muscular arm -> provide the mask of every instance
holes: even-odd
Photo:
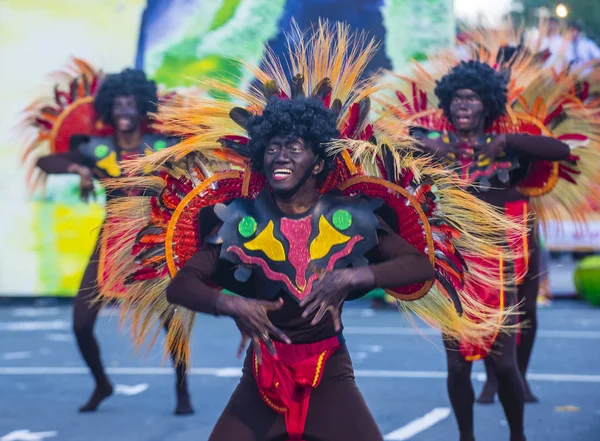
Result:
[[[380,263],[371,265],[370,267],[374,275],[374,288],[392,288],[425,282],[434,278],[434,269],[429,261],[428,257],[416,249],[396,233],[388,230],[387,232],[380,234],[380,241],[377,251],[379,257]]]
[[[220,246],[205,244],[184,265],[175,276],[167,288],[166,293],[167,300],[171,303],[177,304],[193,311],[214,315],[218,315],[218,309],[219,298],[226,295],[219,292],[207,286],[205,282],[211,279],[216,270],[220,252]]]
[[[435,159],[442,160],[448,158],[449,154],[454,152],[456,146],[453,144],[445,143],[442,136],[435,138],[428,138],[429,134],[434,132],[419,127],[415,127],[410,130],[410,135],[414,137],[418,142],[416,145],[424,154],[431,154]]]
[[[385,230],[378,233],[379,244],[373,255],[376,262],[366,267],[357,269],[362,280],[359,291],[353,291],[346,300],[353,300],[363,296],[369,291],[376,288],[391,288],[426,282],[434,278],[434,270],[428,258],[417,250],[405,240],[385,225]]]
[[[39,158],[36,165],[45,172],[49,174],[79,173],[81,167],[85,167],[83,155],[76,151],[69,151],[69,152],[53,154]]]
[[[166,290],[166,296],[168,301],[182,306],[193,311],[219,316],[228,316],[233,318],[242,335],[242,341],[238,352],[239,356],[250,339],[260,364],[261,356],[261,349],[258,342],[262,340],[272,354],[276,353],[271,338],[274,334],[280,341],[291,343],[290,339],[279,329],[272,324],[268,316],[269,312],[280,309],[283,305],[282,298],[275,302],[244,298],[224,294],[207,286],[205,282],[212,279],[217,274],[221,245],[205,244],[200,249],[182,268],[176,275]]]
[[[557,139],[543,136],[536,136],[516,134],[505,135],[505,149],[513,151],[518,154],[534,159],[553,161],[563,160],[569,157],[570,153],[570,149],[568,145]]]

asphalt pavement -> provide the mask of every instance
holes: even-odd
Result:
[[[232,321],[226,318],[199,317],[194,333],[190,385],[195,415],[178,418],[172,414],[175,402],[173,371],[158,349],[134,355],[126,330],[119,328],[117,309],[105,309],[96,326],[104,360],[118,393],[105,401],[95,414],[78,414],[77,409],[92,391],[93,382],[76,349],[71,329],[71,307],[65,301],[40,305],[11,303],[0,306],[0,441],[64,440],[69,441],[201,441],[206,439],[239,379],[241,361],[234,356],[240,337]],[[458,439],[458,432],[446,392],[444,355],[441,340],[435,331],[424,329],[420,335],[394,310],[372,310],[367,300],[349,303],[344,312],[345,335],[350,349],[359,386],[387,440],[445,441]],[[526,432],[529,441],[600,441],[600,310],[574,300],[557,300],[549,307],[540,309],[540,332],[534,351],[529,380],[540,402],[526,406]],[[475,412],[477,441],[508,441],[508,429],[500,403],[492,405],[477,405]],[[483,363],[476,363],[473,377],[476,392],[480,390],[484,377]]]

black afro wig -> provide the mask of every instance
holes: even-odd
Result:
[[[105,122],[109,124],[114,125],[112,117],[112,108],[114,97],[135,95],[138,111],[145,116],[149,113],[156,112],[158,99],[157,94],[157,88],[155,82],[147,79],[145,73],[140,70],[128,68],[119,73],[107,75],[101,84],[94,102],[94,107],[100,118]]]
[[[246,127],[250,141],[248,147],[252,154],[252,164],[256,170],[262,171],[264,151],[271,139],[276,136],[281,136],[289,139],[302,138],[306,144],[312,148],[315,154],[325,160],[325,170],[330,170],[332,163],[332,159],[327,153],[325,144],[341,136],[336,126],[337,114],[325,106],[320,98],[311,97],[307,98],[301,97],[293,99],[282,99],[275,97],[270,100],[261,115],[251,116],[248,120]]]
[[[508,76],[506,72],[498,72],[487,64],[472,60],[467,62],[463,61],[452,69],[448,74],[438,81],[434,91],[439,100],[439,107],[443,109],[446,117],[450,119],[450,104],[457,90],[464,89],[471,89],[479,95],[482,101],[487,114],[485,122],[486,127],[492,124],[496,119],[505,114],[507,101],[507,94]]]

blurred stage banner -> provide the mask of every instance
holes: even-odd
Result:
[[[71,296],[75,294],[95,241],[104,213],[104,199],[102,189],[98,187],[97,202],[89,204],[80,203],[78,196],[78,179],[73,176],[50,176],[45,197],[28,195],[24,184],[25,173],[19,159],[19,139],[14,127],[26,105],[38,96],[50,94],[52,85],[47,74],[64,66],[71,55],[80,57],[108,73],[134,65],[145,69],[148,75],[167,88],[193,85],[195,78],[225,74],[233,78],[251,79],[232,58],[239,58],[255,63],[259,62],[267,42],[277,54],[285,51],[283,33],[289,31],[292,16],[303,30],[322,17],[332,21],[345,21],[355,28],[364,30],[381,41],[381,50],[368,68],[372,72],[382,67],[402,72],[410,58],[423,59],[429,50],[453,44],[455,29],[452,0],[107,0],[101,2],[89,0],[3,0],[0,5],[0,92],[2,99],[0,110],[0,199],[4,207],[0,220],[0,296]]]
[[[572,222],[565,222],[560,225],[553,223],[548,225],[544,234],[544,241],[548,250],[557,252],[566,251],[600,252],[600,217],[594,221],[587,224],[585,229],[578,225]]]

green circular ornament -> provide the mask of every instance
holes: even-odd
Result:
[[[165,140],[158,140],[153,143],[153,148],[155,151],[159,151],[165,149],[167,146],[167,144]]]
[[[441,137],[441,134],[438,132],[431,132],[426,136],[430,139],[437,139]]]
[[[238,225],[238,230],[241,235],[246,238],[250,237],[256,232],[257,228],[257,222],[252,216],[247,216],[242,219]]]
[[[95,147],[94,152],[95,156],[100,159],[105,157],[109,154],[109,150],[110,150],[108,146],[104,144],[100,144]]]
[[[338,210],[333,214],[332,221],[334,226],[338,229],[343,231],[348,229],[352,224],[352,215],[348,211],[344,210]]]

